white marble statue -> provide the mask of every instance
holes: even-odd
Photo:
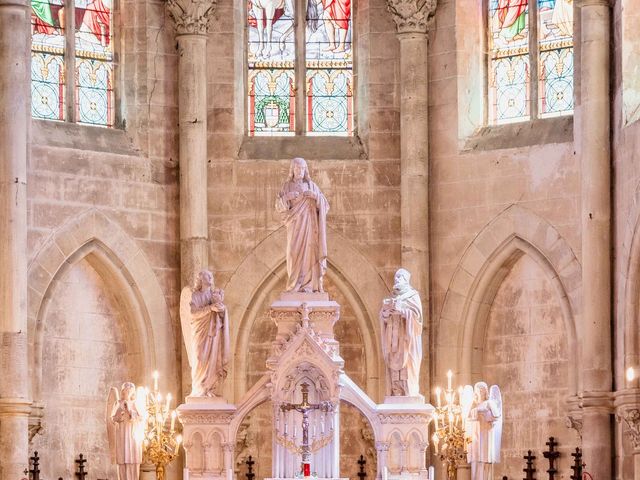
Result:
[[[422,332],[423,324],[422,305],[419,293],[410,285],[410,273],[406,270],[401,268],[395,273],[392,295],[384,300],[379,316],[381,324],[383,357],[386,365],[386,396],[419,396],[419,375],[422,358]]]
[[[472,403],[471,401],[466,424],[467,434],[471,441],[468,450],[467,459],[471,466],[471,480],[491,480],[493,464],[500,462],[500,456],[503,418],[502,413],[502,399],[499,387],[494,385],[489,388],[485,382],[477,382],[473,388]],[[466,392],[472,389],[469,385],[464,388]],[[462,393],[468,398],[469,393]]]
[[[227,374],[230,357],[229,320],[227,309],[224,303],[224,291],[218,288],[214,288],[213,275],[209,270],[203,270],[198,274],[195,289],[187,286],[182,290],[180,302],[180,313],[183,336],[191,370],[192,384],[191,396],[198,397],[221,397],[222,387]]]
[[[138,480],[139,476],[146,422],[145,393],[143,388],[139,387],[137,393],[134,383],[127,382],[122,385],[120,392],[113,386],[110,390],[107,398],[106,415],[107,430],[112,462],[117,465],[118,480]]]
[[[286,253],[288,278],[286,290],[293,292],[323,292],[323,279],[327,266],[326,225],[326,216],[329,209],[329,204],[317,185],[310,179],[306,162],[303,158],[295,158],[291,161],[289,175],[276,200],[276,210],[282,214],[287,230],[287,246]]]

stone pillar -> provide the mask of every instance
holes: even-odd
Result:
[[[398,38],[400,42],[400,108],[401,122],[400,126],[401,138],[401,255],[402,267],[412,272],[412,284],[421,294],[423,304],[424,322],[423,346],[428,352],[429,344],[430,295],[429,284],[429,225],[428,216],[429,198],[428,187],[429,183],[428,138],[428,21],[435,13],[437,0],[387,0],[387,7],[396,24]],[[429,370],[428,365],[423,365],[421,372],[421,382],[426,392],[430,391]]]
[[[612,411],[611,314],[611,189],[610,138],[610,7],[607,0],[583,0],[579,3],[581,8],[580,49],[580,88],[575,118],[576,128],[576,146],[581,162],[582,267],[583,297],[582,320],[582,397],[583,445],[584,459],[588,470],[594,478],[612,478],[611,416]]]
[[[178,75],[180,210],[181,272],[181,286],[191,284],[195,273],[208,266],[207,243],[207,112],[207,37],[209,22],[216,4],[216,0],[168,0],[167,5],[169,14],[174,21],[178,46]]]
[[[0,64],[2,68],[0,74],[0,194],[0,289],[0,479],[17,479],[24,477],[23,470],[28,466],[28,417],[30,409],[27,334],[27,229],[26,174],[28,147],[28,134],[30,123],[30,3],[26,0],[0,0]]]
[[[383,480],[385,476],[384,472],[387,467],[387,459],[389,448],[390,447],[389,442],[378,441],[375,444],[377,455],[377,471],[376,480]]]

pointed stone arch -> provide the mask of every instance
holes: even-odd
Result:
[[[285,257],[286,231],[284,227],[275,231],[262,241],[242,262],[233,274],[225,287],[225,298],[231,317],[231,337],[232,351],[239,352],[235,357],[233,369],[235,381],[233,396],[237,399],[241,398],[250,386],[246,385],[246,353],[249,342],[249,335],[259,309],[267,296],[275,287],[280,279],[286,275],[286,261]],[[332,230],[328,228],[329,264],[327,275],[336,285],[354,307],[359,327],[362,332],[366,355],[367,389],[375,396],[384,391],[384,378],[377,317],[379,304],[389,291],[380,274],[363,254],[353,247],[351,243]]]
[[[622,340],[619,333],[616,334],[616,345],[623,350],[623,365],[616,365],[615,371],[617,384],[624,385],[628,388],[639,388],[640,380],[637,375],[631,383],[624,378],[624,373],[629,366],[637,369],[640,362],[640,307],[640,191],[636,191],[636,193],[624,226],[623,241],[619,259],[620,265],[619,271],[621,276],[620,283],[624,287],[618,290],[618,302],[620,306],[617,310],[622,328]]]
[[[562,313],[569,351],[569,395],[575,395],[579,390],[579,378],[577,365],[579,357],[579,345],[576,326],[581,307],[581,267],[571,248],[552,225],[531,211],[516,205],[511,205],[488,224],[476,237],[464,253],[452,277],[438,321],[436,337],[436,375],[442,379],[447,368],[452,368],[460,374],[459,381],[468,383],[478,378],[481,372],[484,336],[491,305],[499,287],[516,261],[524,255],[530,256],[546,275],[556,294]]]
[[[139,355],[141,373],[147,373],[154,369],[161,371],[171,389],[177,393],[179,384],[175,344],[171,319],[164,295],[154,271],[140,247],[123,231],[119,225],[97,210],[91,210],[61,226],[47,241],[28,265],[28,324],[31,364],[33,369],[32,382],[32,397],[36,403],[43,397],[40,388],[42,377],[42,350],[46,312],[57,282],[78,261],[86,259],[97,272],[114,287],[114,292],[124,308],[127,318],[131,320],[130,345]]]

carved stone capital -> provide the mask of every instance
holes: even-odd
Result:
[[[386,0],[387,8],[396,24],[398,33],[419,33],[426,34],[428,29],[428,22],[435,13],[437,4],[437,0]]]
[[[207,35],[210,20],[215,10],[217,0],[167,0],[167,9],[170,16],[174,20],[176,35]]]
[[[636,452],[640,451],[640,410],[637,408],[630,407],[632,408],[625,408],[618,410],[616,417],[617,417],[618,422],[624,422],[627,428],[626,432],[629,437]]]
[[[389,442],[380,441],[376,441],[378,442],[375,442],[375,447],[378,452],[386,452],[389,450],[390,444]]]
[[[581,418],[576,415],[569,414],[566,418],[566,427],[572,429],[576,431],[580,440],[582,440],[582,436],[583,422],[582,418]]]

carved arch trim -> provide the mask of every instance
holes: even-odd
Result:
[[[246,352],[248,348],[250,332],[259,313],[259,309],[268,295],[286,274],[286,261],[285,257],[286,229],[281,227],[266,238],[244,259],[225,286],[225,300],[231,316],[231,337],[232,351],[241,353],[234,356],[233,371],[235,385],[234,398],[241,398],[250,386],[246,385]],[[379,273],[364,255],[354,248],[350,242],[331,229],[327,230],[329,249],[328,267],[327,277],[331,279],[345,296],[354,309],[364,341],[367,378],[367,388],[374,396],[385,390],[379,379],[385,380],[381,355],[377,310],[383,298],[389,294],[389,290]]]
[[[174,335],[170,315],[162,289],[149,262],[141,249],[122,229],[118,224],[99,211],[93,209],[64,224],[50,237],[28,265],[28,320],[31,351],[30,356],[34,370],[32,378],[32,396],[36,402],[41,399],[42,357],[45,318],[56,284],[72,266],[82,259],[87,259],[91,265],[113,288],[113,292],[122,303],[127,317],[131,322],[132,340],[128,343],[141,358],[140,375],[155,369],[160,370],[169,381],[169,388],[177,393],[179,382]]]
[[[476,237],[465,251],[452,277],[438,321],[436,337],[436,375],[442,379],[447,368],[452,368],[461,375],[460,382],[468,383],[479,378],[488,316],[495,294],[516,261],[524,255],[530,256],[546,275],[554,290],[562,312],[563,322],[569,348],[569,395],[576,395],[580,387],[578,370],[579,346],[576,325],[581,309],[581,266],[568,243],[551,224],[531,211],[513,204],[491,221]]]

